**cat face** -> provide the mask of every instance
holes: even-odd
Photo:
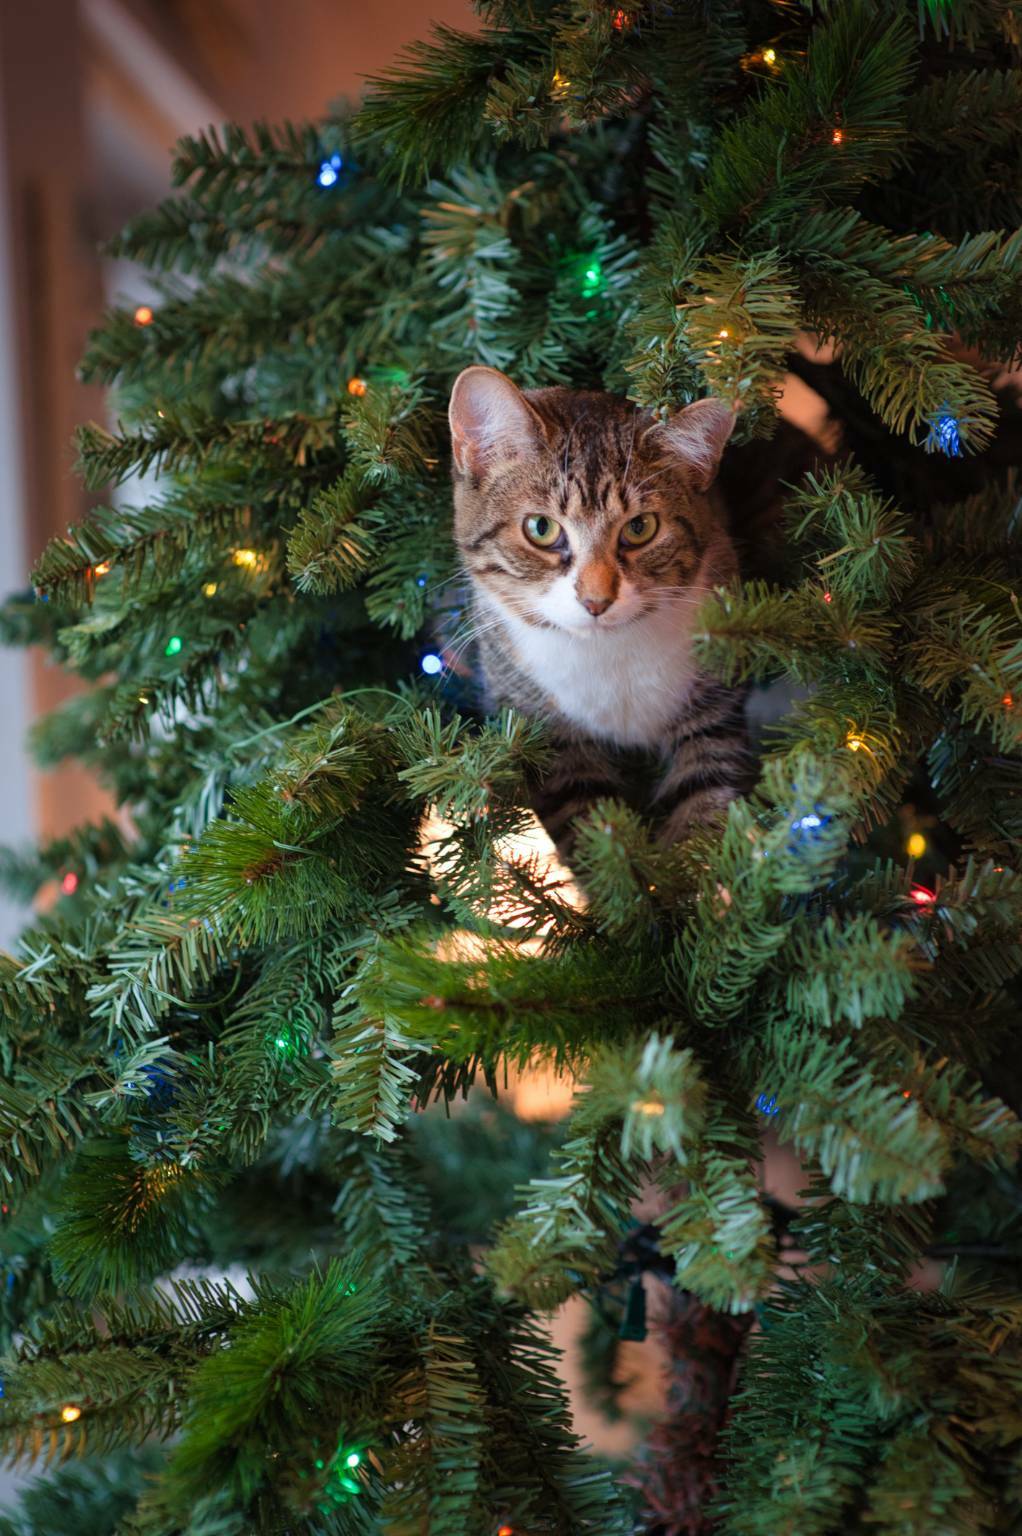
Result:
[[[735,418],[718,400],[697,401],[663,424],[616,396],[555,388],[524,393],[496,370],[475,366],[464,371],[455,383],[450,406],[455,485],[455,537],[466,569],[480,593],[523,623],[591,635],[626,626],[659,609],[693,604],[694,591],[730,576],[734,556],[720,517],[705,496]]]

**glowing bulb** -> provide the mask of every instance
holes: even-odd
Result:
[[[856,752],[862,749],[865,745],[863,738],[851,732],[846,739],[846,745],[850,751]]]
[[[727,339],[730,334],[728,328],[722,328],[718,333],[719,339]]]
[[[823,594],[823,601],[829,605],[832,601],[832,593],[829,591],[825,591]]]
[[[104,576],[109,573],[111,566],[110,561],[106,560],[97,564],[94,569],[94,574],[98,577]]]
[[[210,581],[204,584],[202,590],[204,595],[208,598],[215,596],[218,589],[218,583]]]
[[[358,397],[364,396],[367,392],[368,386],[366,381],[359,377],[351,377],[347,383],[347,391],[351,396]]]
[[[603,285],[602,265],[597,257],[582,258],[587,262],[581,273],[580,291],[584,297],[593,297],[599,293]]]
[[[65,1404],[61,1409],[61,1419],[66,1423],[73,1423],[81,1416],[82,1410],[78,1405],[72,1404]]]
[[[909,894],[912,900],[920,906],[932,904],[935,900],[935,895],[936,894],[918,885],[911,888]]]
[[[235,550],[232,557],[235,565],[245,568],[253,568],[258,562],[258,554],[254,549],[248,548],[240,548]]]
[[[662,1116],[665,1112],[665,1104],[656,1099],[636,1100],[631,1107],[633,1111],[649,1116]]]
[[[763,55],[763,59],[767,64],[772,65],[776,62],[776,51],[771,47],[764,50]]]
[[[497,1536],[516,1536],[512,1527],[508,1525],[503,1525],[498,1528]]]
[[[176,655],[183,649],[183,639],[179,636],[175,635],[170,637],[165,648],[165,654],[169,657]]]
[[[351,1452],[346,1458],[346,1465],[352,1469],[357,1468],[361,1462],[361,1456],[356,1452]]]
[[[832,134],[832,143],[835,145],[840,145],[843,141],[843,133],[841,129],[835,128]]]
[[[319,185],[324,188],[330,188],[337,183],[343,163],[341,156],[335,153],[321,162],[316,178]]]
[[[439,674],[443,669],[443,663],[442,658],[434,653],[428,653],[421,658],[420,666],[423,672],[431,676]]]
[[[909,856],[915,859],[922,857],[926,851],[927,847],[927,842],[925,837],[919,832],[915,832],[910,835],[906,844],[906,849]]]
[[[1001,701],[1004,708],[1009,710],[1013,708],[1014,702],[1012,693],[1006,692],[1002,697]]]
[[[554,72],[552,80],[552,91],[555,96],[563,97],[567,92],[570,87],[570,82],[559,69]]]
[[[139,305],[134,312],[134,322],[137,326],[144,327],[150,325],[153,321],[154,317],[154,313],[151,307],[147,305]]]
[[[64,894],[70,895],[74,894],[77,889],[79,882],[79,878],[75,872],[69,871],[63,877],[61,883],[61,887]]]

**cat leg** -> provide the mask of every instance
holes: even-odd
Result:
[[[683,719],[677,723],[665,753],[666,765],[653,796],[652,809],[662,822],[659,837],[665,845],[681,841],[695,828],[723,820],[728,803],[750,788],[756,777],[755,762],[749,749],[744,712],[744,691],[707,683],[688,702]]]
[[[584,739],[572,739],[558,743],[556,754],[541,778],[535,782],[531,796],[533,808],[556,846],[559,858],[570,865],[575,843],[575,822],[600,799],[622,797],[625,789],[620,767],[611,754],[594,742]]]

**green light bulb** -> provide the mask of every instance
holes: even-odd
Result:
[[[177,635],[170,637],[165,648],[165,653],[168,657],[176,655],[183,649],[183,641],[181,637]]]
[[[346,1465],[350,1468],[354,1469],[360,1465],[361,1459],[360,1455],[356,1452],[351,1452],[346,1458]]]

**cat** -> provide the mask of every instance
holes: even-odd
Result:
[[[602,797],[633,798],[635,753],[654,756],[659,769],[647,804],[666,843],[681,841],[694,827],[721,818],[728,802],[750,785],[751,759],[746,740],[743,691],[725,686],[699,670],[692,653],[692,620],[705,593],[737,575],[737,557],[720,502],[709,493],[735,419],[725,404],[713,399],[698,400],[664,421],[614,395],[555,387],[523,391],[496,369],[473,365],[459,374],[450,399],[456,543],[472,596],[472,617],[488,706],[508,706],[547,724],[556,747],[554,759],[535,788],[534,808],[566,861],[571,862],[576,819]]]

